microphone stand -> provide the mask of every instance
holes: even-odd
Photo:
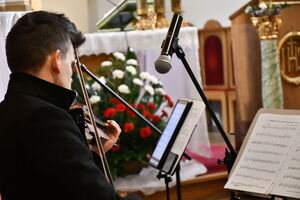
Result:
[[[185,57],[185,53],[181,47],[178,43],[179,38],[175,38],[171,44],[172,52],[175,52],[177,56],[182,62],[193,83],[197,90],[201,98],[205,104],[208,111],[223,138],[227,146],[224,159],[222,160],[218,160],[218,164],[223,163],[227,166],[228,175],[229,174],[231,170],[235,160],[237,156],[237,153],[233,147],[222,126],[215,114],[204,93],[201,87],[191,69]],[[239,200],[240,198],[236,196],[234,191],[231,191],[231,200]]]
[[[100,81],[93,73],[89,71],[85,65],[81,64],[81,66],[80,66],[83,72],[84,72],[89,76],[95,81],[98,83],[123,104],[128,108],[126,109],[128,109],[134,113],[142,120],[148,125],[155,131],[159,134],[162,135],[162,132],[147,119],[142,115],[135,109],[132,107],[122,98],[109,87],[105,84]],[[185,151],[183,155],[186,159],[191,160],[191,158]]]

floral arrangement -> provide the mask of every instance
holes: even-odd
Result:
[[[245,13],[250,14],[255,17],[257,17],[267,15],[275,15],[279,14],[280,10],[287,7],[288,5],[287,3],[281,4],[277,3],[275,4],[271,1],[262,1],[257,5],[250,5],[246,7],[245,12]]]
[[[166,107],[173,107],[173,102],[164,90],[161,82],[154,76],[147,72],[141,72],[139,66],[135,53],[129,48],[125,56],[122,52],[116,52],[106,61],[102,62],[100,67],[96,70],[96,74],[101,82],[104,83],[112,89],[127,102],[161,130],[165,127],[168,116],[168,114],[165,110]],[[160,135],[147,126],[144,122],[131,111],[97,83],[91,80],[87,80],[87,90],[90,95],[90,99],[94,112],[98,118],[104,120],[113,119],[119,124],[122,130],[118,144],[118,147],[114,147],[107,153],[107,157],[111,171],[114,177],[124,175],[124,164],[133,161],[147,162],[150,155],[153,151]]]

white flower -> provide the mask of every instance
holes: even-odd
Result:
[[[135,67],[131,66],[126,66],[126,71],[130,72],[132,75],[136,75],[137,72]]]
[[[260,2],[258,6],[260,8],[263,10],[267,9],[268,7],[266,3],[264,2]]]
[[[116,78],[121,79],[124,77],[124,72],[121,70],[114,70],[112,74],[114,79]]]
[[[145,85],[145,89],[150,95],[154,95],[154,90],[152,86],[148,85],[146,87]]]
[[[138,78],[134,78],[133,81],[133,83],[137,85],[142,86],[144,85],[142,80]]]
[[[251,6],[247,6],[245,10],[245,13],[248,14],[252,12],[253,10]]]
[[[148,77],[148,80],[154,84],[158,84],[158,80],[155,76],[151,75]]]
[[[86,89],[89,90],[90,88],[91,87],[87,84],[85,84]]]
[[[110,61],[105,61],[101,63],[101,67],[108,67],[112,66],[112,62]]]
[[[122,61],[125,61],[126,58],[124,54],[120,52],[116,52],[112,54],[114,55],[113,56],[118,59]]]
[[[127,60],[126,64],[131,65],[137,66],[138,65],[138,61],[134,59],[131,59]]]
[[[91,87],[92,87],[92,89],[96,91],[100,91],[101,89],[101,87],[99,83],[95,82],[94,82]]]
[[[129,94],[130,92],[130,91],[127,85],[123,84],[119,86],[118,87],[118,91],[125,94]]]
[[[143,81],[145,79],[149,79],[150,75],[151,77],[150,73],[146,72],[142,72],[140,73],[140,77]]]
[[[91,104],[95,104],[99,102],[100,102],[100,96],[96,95],[94,95],[90,97],[90,100]]]
[[[107,81],[106,80],[104,76],[102,76],[98,79],[101,83],[106,84]]]
[[[162,88],[156,88],[155,91],[157,94],[165,95],[166,93],[164,89]]]

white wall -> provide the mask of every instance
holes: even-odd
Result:
[[[193,24],[199,28],[203,28],[203,27],[208,20],[213,19],[219,21],[222,26],[230,26],[231,24],[229,18],[230,14],[231,15],[241,7],[251,0],[182,0],[182,6],[184,10],[184,15],[187,20],[188,21]]]
[[[88,1],[89,0],[40,0],[38,1],[32,1],[35,2],[38,6],[37,10],[38,9],[63,13],[72,21],[73,21],[80,30],[85,33],[90,32],[89,22]]]

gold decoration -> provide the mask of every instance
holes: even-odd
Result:
[[[2,3],[0,3],[0,11],[30,11],[31,9],[31,4],[27,1],[19,1],[5,2],[5,1]]]
[[[292,84],[296,85],[300,85],[300,32],[291,32],[287,34],[280,40],[278,48],[278,52],[280,60],[280,64],[281,68],[280,71],[282,79],[283,79],[289,83]]]
[[[169,27],[170,23],[166,18],[164,14],[157,14],[157,18],[155,26],[156,29],[167,28]]]
[[[277,37],[278,32],[280,25],[281,27],[282,22],[281,18],[277,15],[263,15],[265,16],[255,17],[251,17],[252,22],[257,31],[259,35],[261,40],[276,39]]]

